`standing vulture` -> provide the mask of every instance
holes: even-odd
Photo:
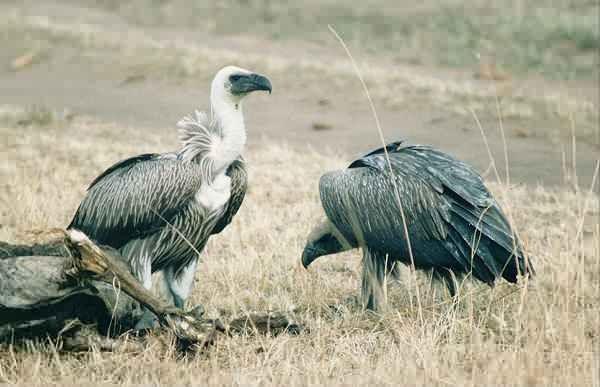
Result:
[[[468,274],[490,285],[499,277],[515,284],[518,275],[533,274],[533,270],[499,205],[485,186],[479,174],[468,165],[432,147],[416,145],[409,146],[396,142],[374,151],[351,163],[347,169],[326,173],[320,178],[319,187],[321,200],[327,219],[311,232],[302,256],[303,267],[307,267],[318,257],[355,248],[363,248],[362,303],[367,309],[378,310],[385,304],[383,287],[386,276],[394,271],[397,261],[409,265],[413,262],[416,269],[431,270],[434,278],[444,281],[453,297],[456,293],[456,279]],[[407,224],[404,228],[402,211]]]
[[[211,109],[210,115],[196,111],[179,122],[181,146],[177,152],[158,154],[144,154],[120,161],[108,169],[93,181],[68,228],[81,230],[97,243],[117,249],[129,262],[134,273],[146,288],[150,288],[152,272],[163,271],[166,286],[176,307],[182,307],[190,293],[198,259],[210,235],[218,233],[228,225],[239,208],[245,195],[247,178],[244,162],[241,156],[247,138],[241,104],[244,97],[254,90],[272,91],[271,82],[265,77],[234,66],[227,66],[219,71],[212,82],[210,95]],[[146,328],[154,324],[154,316],[147,310],[136,328]]]

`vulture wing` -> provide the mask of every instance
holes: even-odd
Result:
[[[145,154],[121,161],[111,167],[93,181],[68,228],[80,229],[98,243],[119,248],[129,240],[150,234],[163,227],[193,200],[202,183],[201,165],[191,162],[182,162],[172,155]]]
[[[230,223],[240,207],[244,199],[247,188],[247,173],[243,159],[238,159],[229,166],[226,173],[231,179],[231,195],[229,200],[226,205],[225,211],[213,229],[212,234],[219,234]]]

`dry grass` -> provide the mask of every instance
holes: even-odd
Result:
[[[298,263],[304,239],[316,219],[321,216],[316,191],[318,178],[323,171],[343,166],[346,161],[310,152],[301,153],[275,144],[247,150],[251,187],[241,211],[227,231],[212,239],[204,252],[191,302],[205,304],[209,314],[233,314],[248,310],[290,310],[309,325],[310,331],[299,336],[259,337],[243,336],[223,339],[206,355],[177,361],[172,351],[154,345],[139,353],[107,353],[59,354],[46,342],[22,348],[0,345],[0,382],[20,385],[121,384],[307,385],[483,385],[598,386],[600,382],[600,230],[598,226],[599,199],[583,191],[490,185],[513,217],[529,252],[534,255],[538,276],[529,286],[498,285],[494,290],[476,285],[466,287],[460,308],[454,313],[440,287],[429,288],[426,277],[418,275],[424,320],[420,323],[409,272],[405,272],[401,283],[390,286],[391,311],[379,317],[361,311],[354,300],[359,284],[359,256],[357,252],[322,259],[306,271]],[[0,123],[1,149],[6,161],[0,169],[0,240],[23,240],[32,236],[28,231],[66,226],[90,180],[107,166],[125,156],[152,150],[168,150],[176,146],[174,131],[150,132],[142,128],[122,128],[79,117],[60,125],[16,127],[8,121]]]

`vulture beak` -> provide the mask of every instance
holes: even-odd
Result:
[[[272,92],[272,86],[270,80],[264,76],[257,74],[252,74],[250,77],[251,81],[254,86],[254,90],[259,90],[268,91],[270,95]]]
[[[272,86],[270,80],[264,76],[257,74],[250,74],[239,77],[235,82],[232,83],[232,88],[231,90],[233,94],[246,94],[255,91],[259,90],[268,91],[270,95],[272,91]]]
[[[311,243],[308,243],[305,247],[303,251],[302,258],[302,264],[305,269],[307,269],[310,264],[320,256],[318,249]]]
[[[319,257],[345,251],[352,248],[346,241],[346,245],[342,245],[336,236],[330,232],[322,233],[320,229],[322,227],[317,227],[317,233],[320,234],[316,237],[311,235],[309,237],[302,254],[302,265],[306,268]]]

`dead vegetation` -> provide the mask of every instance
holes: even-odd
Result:
[[[198,353],[210,349],[222,334],[300,334],[304,328],[281,312],[247,313],[226,323],[217,318],[207,318],[201,305],[187,311],[174,307],[149,291],[132,275],[128,263],[114,250],[97,246],[78,230],[50,232],[47,241],[30,245],[15,245],[0,242],[0,342],[19,346],[28,341],[33,341],[46,338],[59,344],[59,349],[69,351],[116,351],[131,344],[140,350],[145,344],[132,329],[139,316],[139,306],[146,307],[157,316],[160,329],[152,332],[170,335],[175,339],[173,343],[181,353]]]
[[[141,385],[399,385],[455,385],[600,386],[600,205],[596,190],[578,185],[571,159],[555,172],[565,177],[565,185],[553,189],[493,182],[489,184],[510,216],[534,262],[538,275],[528,286],[499,283],[494,289],[466,283],[457,309],[451,308],[442,288],[430,286],[430,278],[403,270],[401,280],[389,285],[390,310],[381,316],[363,312],[355,298],[359,284],[359,252],[324,258],[306,272],[299,262],[305,236],[321,215],[316,184],[323,171],[347,165],[333,150],[324,154],[266,141],[247,150],[250,187],[244,205],[228,229],[210,241],[202,257],[189,305],[205,305],[205,316],[218,316],[235,328],[204,354],[180,354],[173,334],[152,334],[142,343],[124,337],[118,340],[84,334],[56,340],[41,339],[19,344],[0,344],[0,383],[28,386],[99,384]],[[560,120],[563,139],[577,131],[577,139],[598,143],[597,101],[578,94],[520,80],[523,70],[534,68],[550,72],[550,78],[596,80],[597,4],[583,0],[526,2],[515,0],[499,12],[488,0],[474,0],[477,6],[466,10],[462,2],[444,1],[452,12],[440,12],[429,3],[392,11],[385,20],[411,20],[402,36],[394,36],[394,28],[379,27],[378,0],[369,0],[354,10],[339,2],[303,2],[313,12],[330,13],[319,25],[334,24],[354,47],[366,50],[361,66],[377,103],[396,109],[422,104],[472,118],[472,112],[522,120],[514,129],[518,137],[538,136],[527,120]],[[190,12],[185,1],[167,1],[153,9],[146,0],[125,3],[109,0],[76,9],[78,18],[68,18],[50,6],[34,2],[8,2],[0,6],[0,42],[15,50],[5,58],[6,66],[17,77],[62,55],[90,68],[110,66],[118,69],[123,89],[161,79],[196,82],[211,73],[215,65],[242,59],[247,66],[268,69],[269,74],[303,73],[303,87],[332,78],[331,86],[343,89],[358,84],[346,58],[304,43],[288,44],[298,36],[304,40],[314,18],[291,13],[281,4],[256,0],[211,3],[217,12]],[[0,110],[0,147],[4,161],[0,166],[0,241],[34,243],[48,229],[63,228],[69,221],[90,181],[110,164],[132,154],[172,150],[176,144],[175,131],[117,125],[46,108],[1,105]],[[266,324],[257,324],[247,318],[258,311],[276,311],[295,316],[307,328],[295,335],[264,334],[264,329],[285,330],[278,316],[267,314]],[[227,4],[245,8],[236,17],[256,16],[251,38],[239,39],[234,28],[248,28],[246,23],[200,23],[198,19],[231,17]],[[404,62],[466,66],[467,78],[410,66]],[[315,117],[306,129],[325,134],[338,128]],[[403,46],[398,59],[381,54],[395,47],[369,47],[374,40]],[[342,104],[317,90],[309,92],[323,108]],[[179,36],[181,23],[200,27],[191,34]],[[139,7],[158,10],[148,22]],[[498,57],[484,55],[498,49],[504,53]],[[450,47],[424,47],[426,42]],[[439,57],[426,58],[425,50]]]
[[[207,316],[217,315],[229,320],[257,311],[276,310],[291,313],[307,324],[307,330],[296,335],[257,335],[243,331],[222,339],[207,353],[182,360],[169,336],[152,336],[143,347],[129,343],[115,348],[99,341],[93,350],[76,355],[60,353],[63,343],[43,340],[23,346],[0,345],[0,382],[23,385],[99,383],[140,384],[238,384],[303,385],[311,383],[370,385],[375,384],[394,385],[409,379],[413,385],[593,385],[598,382],[600,331],[600,237],[598,199],[583,186],[579,190],[534,188],[490,184],[503,204],[508,210],[528,250],[534,255],[538,277],[527,287],[502,284],[491,290],[484,286],[466,285],[458,309],[449,308],[443,289],[429,286],[429,278],[403,271],[401,282],[389,285],[391,310],[382,316],[363,312],[354,298],[359,282],[359,253],[326,258],[306,272],[298,262],[306,233],[321,214],[317,199],[317,181],[322,171],[345,165],[345,161],[329,156],[296,152],[283,145],[272,144],[249,150],[250,190],[239,215],[226,232],[211,240],[202,258],[190,305],[204,304]],[[0,240],[35,241],[32,231],[64,227],[77,205],[89,180],[108,165],[124,156],[151,150],[168,150],[174,146],[174,133],[149,133],[141,128],[125,129],[78,116],[65,126],[22,127],[17,137],[14,126],[2,124],[3,150],[11,162],[0,170],[0,179],[3,183],[0,198]],[[101,353],[102,345],[108,345],[113,352]],[[421,302],[417,302],[415,286],[419,286]]]

